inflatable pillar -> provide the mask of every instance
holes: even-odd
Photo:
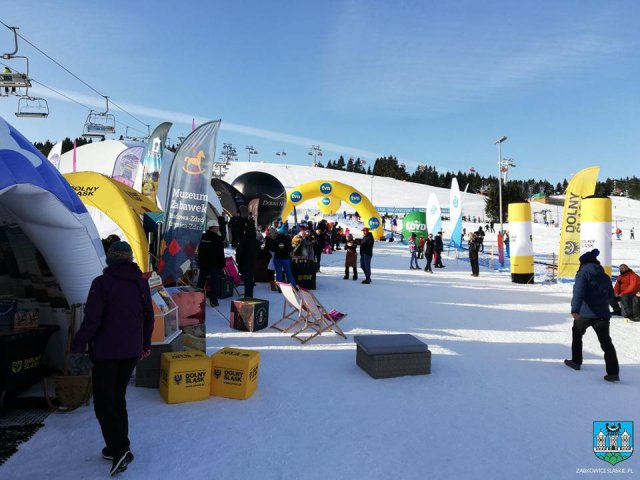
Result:
[[[601,197],[591,196],[583,198],[582,202],[581,215],[580,250],[581,254],[596,248],[601,251],[598,258],[606,273],[611,277],[612,271],[612,242],[611,238],[612,218],[612,200],[608,197]]]
[[[534,269],[531,220],[531,205],[527,202],[509,203],[508,208],[509,229],[511,278],[513,283],[527,284],[534,283]]]

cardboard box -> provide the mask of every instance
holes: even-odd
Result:
[[[230,323],[230,327],[236,330],[254,332],[268,327],[269,311],[269,301],[253,298],[243,297],[231,302]]]
[[[211,395],[243,400],[252,396],[256,389],[258,384],[258,377],[260,358],[259,352],[248,350],[232,348],[224,348],[211,356]]]
[[[160,377],[160,394],[167,403],[181,403],[206,399],[210,396],[211,362],[208,356],[202,352],[192,351],[184,352],[168,352],[162,354]]]
[[[178,308],[178,324],[180,328],[192,325],[197,325],[205,323],[205,290],[187,286],[185,287],[177,287],[165,288]]]

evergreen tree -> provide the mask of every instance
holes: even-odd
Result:
[[[346,167],[346,171],[350,172],[354,172],[354,162],[353,158],[350,157],[347,163]]]
[[[346,164],[343,156],[341,155],[337,161],[335,165],[335,169],[338,170],[345,170],[345,168]]]

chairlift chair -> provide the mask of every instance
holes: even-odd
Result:
[[[27,96],[24,96],[19,98],[17,111],[15,113],[16,117],[31,118],[44,118],[48,117],[49,113],[48,103],[46,99]]]
[[[8,96],[8,89],[11,89],[15,95],[17,87],[27,89],[31,87],[31,83],[29,77],[29,62],[28,57],[16,55],[18,51],[17,34],[17,27],[7,27],[14,32],[14,51],[9,53],[5,53],[0,56],[5,60],[10,60],[20,58],[24,59],[26,63],[26,69],[25,73],[14,71],[0,73],[0,96]]]
[[[108,97],[105,96],[106,104],[106,110],[103,112],[98,112],[91,109],[85,122],[84,131],[82,136],[86,138],[105,138],[105,135],[110,134],[115,134],[115,116],[109,113]]]

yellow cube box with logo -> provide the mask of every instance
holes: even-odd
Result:
[[[211,361],[206,354],[196,351],[186,351],[184,352],[167,352],[162,354],[160,376],[160,394],[167,403],[181,403],[202,400],[210,397],[210,375]]]
[[[260,353],[256,351],[232,348],[224,348],[211,356],[211,395],[243,400],[251,397],[257,388],[258,380],[258,374],[260,359]]]

